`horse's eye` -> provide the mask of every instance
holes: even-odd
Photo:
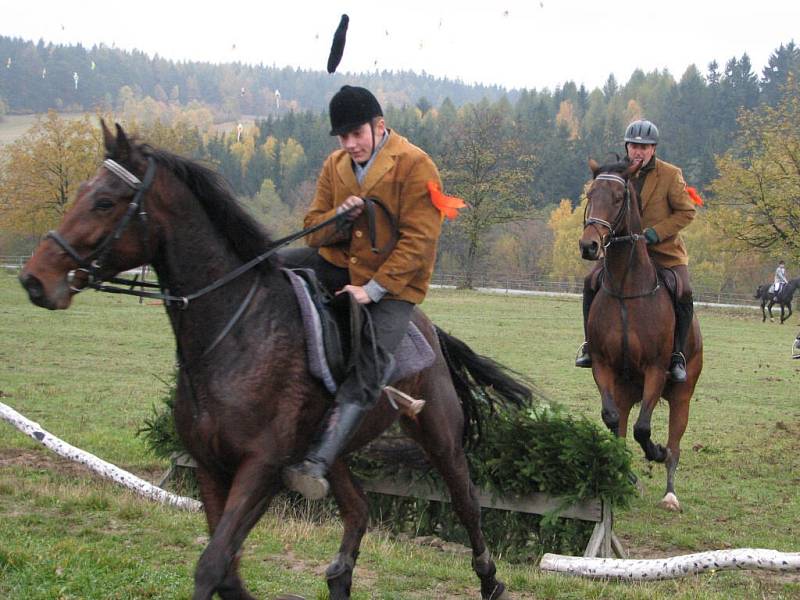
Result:
[[[93,208],[93,210],[104,211],[110,210],[114,205],[113,201],[106,198],[102,198],[95,201]]]

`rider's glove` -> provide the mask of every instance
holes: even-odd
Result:
[[[653,228],[647,228],[644,232],[644,236],[648,245],[658,243],[659,239],[658,235]]]

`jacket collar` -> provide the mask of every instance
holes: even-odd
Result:
[[[641,189],[641,196],[640,200],[642,209],[643,212],[647,205],[648,201],[651,196],[653,191],[657,185],[659,173],[661,169],[659,167],[661,161],[654,156],[654,155],[650,162],[642,169],[647,174],[643,185]]]
[[[394,165],[402,144],[403,137],[389,129],[390,135],[384,145],[375,156],[362,185],[358,184],[354,171],[351,158],[344,150],[340,151],[340,155],[336,160],[336,170],[342,181],[347,187],[351,194],[366,197],[374,187]]]

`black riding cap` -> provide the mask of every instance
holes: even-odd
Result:
[[[345,85],[334,95],[330,102],[329,111],[331,126],[330,135],[342,135],[354,130],[378,116],[384,116],[381,107],[374,95],[367,88]]]

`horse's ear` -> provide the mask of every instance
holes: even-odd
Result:
[[[122,127],[116,122],[116,129],[117,133],[116,140],[116,158],[123,160],[130,158],[131,152],[131,148],[130,143]]]
[[[103,136],[104,144],[106,150],[106,154],[110,156],[114,156],[116,149],[116,139],[113,133],[109,129],[103,119],[101,119],[100,122]]]
[[[636,173],[643,165],[642,161],[634,161],[624,171],[623,175],[626,179],[630,177]]]
[[[591,172],[592,170],[593,176],[596,176],[599,170],[600,170],[600,166],[595,160],[590,158],[588,162]]]

